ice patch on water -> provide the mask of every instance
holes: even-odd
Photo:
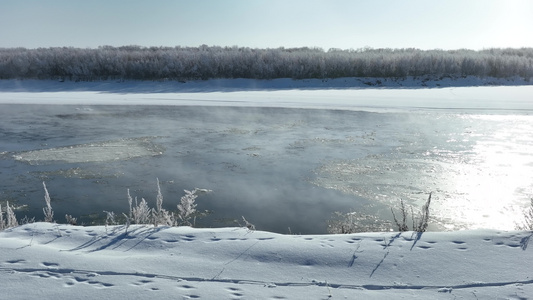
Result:
[[[315,170],[316,176],[312,183],[321,187],[338,190],[344,193],[356,195],[364,198],[376,200],[388,205],[401,198],[406,200],[410,203],[416,203],[425,200],[423,196],[439,187],[435,185],[440,181],[446,165],[439,162],[420,159],[396,159],[379,155],[371,155],[365,158],[350,160],[340,160],[330,161]]]
[[[30,173],[37,176],[40,179],[46,181],[52,178],[60,176],[66,178],[74,178],[87,179],[100,180],[104,178],[117,178],[125,173],[121,172],[106,172],[106,169],[97,172],[78,167],[74,167],[76,168],[62,169],[50,171],[35,171]]]
[[[142,137],[140,138],[134,138],[114,140],[100,142],[53,148],[20,152],[12,156],[16,160],[26,162],[32,164],[44,164],[58,162],[71,163],[100,162],[125,160],[140,157],[161,155],[164,151],[162,147],[152,143],[153,137]]]

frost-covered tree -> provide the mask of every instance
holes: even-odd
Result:
[[[491,49],[475,51],[465,49],[453,50],[434,50],[373,48],[351,49],[345,50],[332,48],[326,51],[319,48],[289,48],[257,49],[245,47],[224,47],[203,45],[198,47],[151,47],[129,46],[118,47],[104,46],[94,49],[84,49],[68,47],[41,48],[37,49],[13,48],[0,48],[0,79],[22,78],[53,79],[80,81],[119,79],[150,80],[181,80],[223,78],[253,78],[258,79],[291,78],[385,77],[426,76],[467,76],[465,75],[504,77],[518,76],[527,79],[533,77],[533,48],[507,49]]]

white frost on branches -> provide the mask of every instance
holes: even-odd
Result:
[[[43,180],[43,185],[45,193],[44,199],[45,197],[46,206],[43,210],[45,217],[44,221],[47,222],[53,222],[53,213],[51,205],[51,200],[45,183]]]

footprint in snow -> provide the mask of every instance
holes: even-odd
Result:
[[[171,243],[175,243],[179,242],[179,240],[173,239],[167,239],[169,240],[164,240],[164,242]]]
[[[59,266],[60,265],[56,263],[46,262],[42,262],[41,265],[49,268],[54,268]]]
[[[245,294],[243,294],[241,289],[232,287],[228,287],[230,288],[226,288],[226,292],[227,290],[231,295],[239,297],[243,296]]]
[[[65,283],[66,288],[67,287],[72,287],[77,284],[87,284],[95,288],[101,289],[102,288],[109,288],[114,286],[114,284],[108,283],[103,282],[90,279],[76,276],[72,277],[70,280]]]
[[[131,283],[130,284],[130,285],[135,286],[139,286],[146,285],[153,282],[152,280],[139,280],[139,281]]]
[[[187,290],[196,289],[196,287],[189,285],[186,284],[178,286],[178,289]]]
[[[33,272],[29,273],[29,276],[40,278],[51,278],[60,279],[61,277],[60,275],[54,272],[45,272],[35,271],[37,272]]]
[[[425,250],[432,249],[432,247],[428,246],[417,246],[417,248],[424,249]]]
[[[12,264],[17,264],[26,262],[26,260],[22,259],[17,259],[15,260],[10,260],[5,262],[5,263]]]
[[[361,239],[359,238],[354,237],[350,239],[345,241],[347,243],[351,244],[361,241]]]

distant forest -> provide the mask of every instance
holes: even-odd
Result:
[[[509,49],[491,49],[476,51],[463,49],[457,50],[381,49],[367,48],[352,50],[309,48],[285,48],[257,49],[242,47],[223,47],[202,45],[198,47],[151,47],[129,46],[118,47],[104,46],[94,49],[63,47],[30,49],[20,48],[0,48],[0,79],[46,79],[80,81],[113,80],[189,80],[225,78],[273,79],[278,78],[308,79],[312,78],[369,77],[404,78],[408,76],[428,76],[452,77],[469,76],[505,78],[518,76],[526,80],[533,78],[533,48]]]

